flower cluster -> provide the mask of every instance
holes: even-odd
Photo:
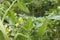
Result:
[[[19,20],[19,23],[16,23],[15,26],[18,27],[20,22],[21,25],[23,22],[23,18],[21,17],[17,20]]]

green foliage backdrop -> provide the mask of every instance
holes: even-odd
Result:
[[[60,40],[60,0],[0,0],[0,40]]]

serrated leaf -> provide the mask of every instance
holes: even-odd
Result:
[[[24,27],[28,30],[33,28],[32,22],[32,18],[28,18],[27,22],[25,23]]]
[[[37,32],[38,30],[37,34],[39,34],[37,35],[41,37],[44,33],[46,30],[48,23],[48,19],[45,19],[43,23],[38,29]]]

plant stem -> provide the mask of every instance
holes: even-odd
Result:
[[[13,1],[13,2],[10,6],[6,11],[4,15],[3,14],[2,22],[2,24],[4,20],[6,15],[7,15],[8,12],[12,7],[17,0]]]

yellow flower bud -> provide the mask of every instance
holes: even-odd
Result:
[[[18,27],[19,25],[19,23],[16,23],[15,26]]]
[[[11,31],[7,28],[5,28],[5,32],[9,33],[7,32]]]
[[[19,19],[20,24],[21,23],[23,23],[23,18],[21,16]]]

